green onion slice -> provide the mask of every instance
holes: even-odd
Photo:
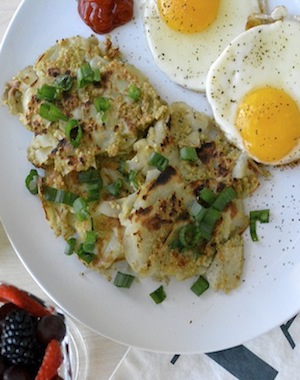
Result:
[[[27,188],[30,192],[31,194],[36,195],[38,192],[38,182],[39,176],[37,170],[33,169],[31,169],[25,180],[25,183]]]
[[[199,228],[199,227],[193,224],[189,224],[184,226],[180,228],[178,233],[179,241],[180,245],[185,248],[189,249],[193,248],[199,244],[202,238],[201,232]]]
[[[119,271],[118,271],[116,276],[114,280],[114,284],[116,287],[125,288],[130,288],[135,278],[135,276],[128,274],[123,273]]]
[[[121,190],[123,186],[123,182],[121,178],[120,178],[113,183],[107,186],[107,191],[112,195],[116,197],[120,195]]]
[[[81,197],[77,197],[73,203],[73,208],[77,218],[79,221],[83,221],[87,220],[90,215],[87,201]]]
[[[89,84],[95,82],[100,82],[101,80],[101,75],[99,69],[92,69],[91,65],[88,63],[83,63],[85,64],[81,65],[77,72],[77,77],[78,87],[80,88],[84,87]]]
[[[205,223],[206,222],[201,221],[199,224],[199,229],[203,238],[207,240],[207,241],[211,240],[214,227],[214,225],[210,225]]]
[[[189,211],[190,215],[198,222],[200,222],[203,218],[207,210],[206,208],[202,206],[195,200],[192,204]]]
[[[82,260],[88,264],[92,262],[96,257],[97,256],[93,253],[85,252],[84,247],[83,249],[83,244],[81,244],[77,252],[77,254]]]
[[[202,235],[206,240],[210,240],[212,236],[213,231],[215,227],[216,222],[220,219],[221,215],[220,211],[210,207],[205,214],[203,218],[199,224],[199,229]]]
[[[198,160],[198,156],[197,153],[196,148],[192,147],[182,147],[180,150],[180,156],[182,160],[186,161],[195,162]]]
[[[250,234],[252,241],[259,241],[256,228],[257,222],[258,221],[262,223],[268,223],[269,221],[269,216],[270,212],[269,209],[266,209],[262,210],[250,211],[250,220],[249,224],[250,228]]]
[[[43,192],[43,196],[46,201],[48,201],[56,203],[62,203],[67,205],[72,206],[74,202],[78,197],[78,195],[74,194],[74,193],[51,187],[45,187]]]
[[[87,184],[88,197],[88,201],[95,201],[100,199],[100,192],[102,188],[102,183],[93,183],[91,184]]]
[[[124,159],[120,158],[119,163],[118,171],[124,176],[127,176],[128,174],[128,165]]]
[[[83,136],[83,132],[82,128],[80,124],[77,120],[73,119],[71,120],[69,120],[65,127],[65,133],[68,140],[74,147],[75,148],[79,147],[81,140]]]
[[[153,299],[156,304],[159,304],[163,302],[166,298],[166,294],[164,290],[163,286],[161,286],[154,291],[150,293],[150,297]]]
[[[61,93],[60,94],[60,90],[57,87],[46,84],[44,84],[39,90],[38,88],[37,95],[38,99],[46,100],[51,102],[59,98]]]
[[[54,122],[61,120],[66,121],[69,119],[61,112],[59,108],[50,103],[42,103],[40,106],[39,110],[38,112],[40,116],[49,121]]]
[[[98,236],[97,232],[96,232],[92,230],[86,232],[86,238],[83,244],[83,248],[86,253],[93,253],[95,248],[98,237]]]
[[[63,91],[68,91],[72,88],[73,82],[73,78],[68,74],[61,74],[56,77],[55,82],[56,86]]]
[[[220,211],[223,211],[230,202],[237,197],[237,195],[235,191],[232,187],[227,187],[219,193],[217,197],[211,206]]]
[[[155,152],[153,152],[150,156],[149,161],[148,159],[148,164],[155,167],[161,171],[164,171],[167,167],[169,163],[169,160],[165,157],[159,153]]]
[[[128,173],[128,178],[129,182],[133,187],[136,191],[139,187],[139,185],[136,177],[137,177],[138,172],[134,170],[130,170],[129,175]]]
[[[67,245],[66,245],[64,253],[69,256],[70,255],[72,255],[74,253],[76,244],[76,239],[74,238],[69,238],[67,241]]]
[[[195,283],[191,286],[191,290],[198,296],[199,296],[205,292],[209,287],[209,283],[208,282],[203,276],[199,276],[199,277]]]
[[[98,113],[99,112],[103,112],[107,111],[110,107],[110,102],[109,98],[100,96],[101,97],[97,97],[94,101],[94,105]]]
[[[214,226],[217,221],[218,221],[221,216],[221,212],[220,211],[213,208],[208,208],[206,213],[205,214],[203,218],[203,222],[207,223],[206,224]]]
[[[212,190],[206,187],[202,189],[199,194],[201,200],[202,200],[208,204],[209,206],[212,205],[212,204],[216,198],[216,196]]]
[[[262,223],[268,223],[269,221],[270,210],[268,209],[263,209],[265,210],[260,210],[250,211],[250,220],[254,220],[258,221]]]
[[[252,241],[257,242],[259,239],[258,238],[256,226],[256,220],[252,219],[251,221],[251,218],[249,224],[250,230],[250,234]]]
[[[135,101],[139,100],[141,96],[141,89],[134,84],[131,84],[128,89],[128,96]]]
[[[94,201],[99,199],[100,195],[100,191],[102,190],[103,186],[102,178],[101,178],[100,174],[96,168],[92,167],[85,171],[83,171],[78,173],[78,178],[80,183],[86,184],[87,188],[88,196],[88,200],[90,201]]]
[[[91,167],[85,171],[82,171],[78,173],[78,178],[80,183],[84,183],[91,184],[102,182],[102,180],[99,171],[95,168]]]

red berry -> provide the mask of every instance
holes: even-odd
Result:
[[[0,301],[7,303],[12,303],[20,308],[25,310],[32,315],[41,317],[47,315],[52,313],[41,304],[37,301],[32,298],[29,294],[24,291],[19,289],[12,285],[4,284],[0,284]]]
[[[60,343],[56,340],[54,339],[49,342],[46,348],[44,357],[41,365],[35,378],[35,380],[48,380],[53,378],[53,377],[57,376],[58,369],[63,361],[63,357],[62,355]]]

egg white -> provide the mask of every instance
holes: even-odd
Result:
[[[206,94],[216,121],[229,140],[242,150],[246,151],[243,139],[235,125],[235,121],[239,105],[246,94],[255,89],[268,86],[283,90],[294,100],[300,110],[300,45],[299,41],[300,31],[300,22],[295,19],[285,19],[269,24],[257,26],[244,32],[232,41],[210,68],[207,78],[207,87]],[[271,163],[274,165],[286,164],[300,158],[300,141],[299,146],[295,147],[289,154],[280,160]],[[262,161],[247,152],[249,156],[259,162],[270,164]]]
[[[219,13],[214,23],[207,29],[202,32],[191,34],[186,34],[175,31],[168,27],[166,23],[161,19],[157,4],[157,0],[146,0],[143,5],[143,20],[147,42],[154,59],[159,68],[173,81],[184,87],[197,91],[204,92],[205,90],[206,77],[210,66],[232,39],[244,31],[248,16],[253,13],[261,11],[257,0],[221,0]]]

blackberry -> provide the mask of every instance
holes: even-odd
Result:
[[[1,344],[1,355],[13,364],[22,365],[33,367],[37,366],[40,364],[43,357],[44,351],[37,339],[35,335],[36,323],[37,323],[36,318],[30,315],[25,310],[14,310],[9,312],[5,318],[2,332],[0,346]]]

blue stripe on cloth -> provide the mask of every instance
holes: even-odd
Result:
[[[233,348],[221,351],[205,354],[208,356],[229,372],[240,380],[274,380],[278,373],[275,369],[261,359],[252,352],[245,347],[246,346],[241,345]]]
[[[179,359],[180,355],[176,354],[177,355],[174,355],[171,361],[171,365],[172,363],[174,365],[177,361]]]
[[[280,327],[282,331],[289,343],[292,349],[294,349],[296,345],[288,330],[294,321],[297,316],[297,315],[291,319],[286,323],[280,326]]]

